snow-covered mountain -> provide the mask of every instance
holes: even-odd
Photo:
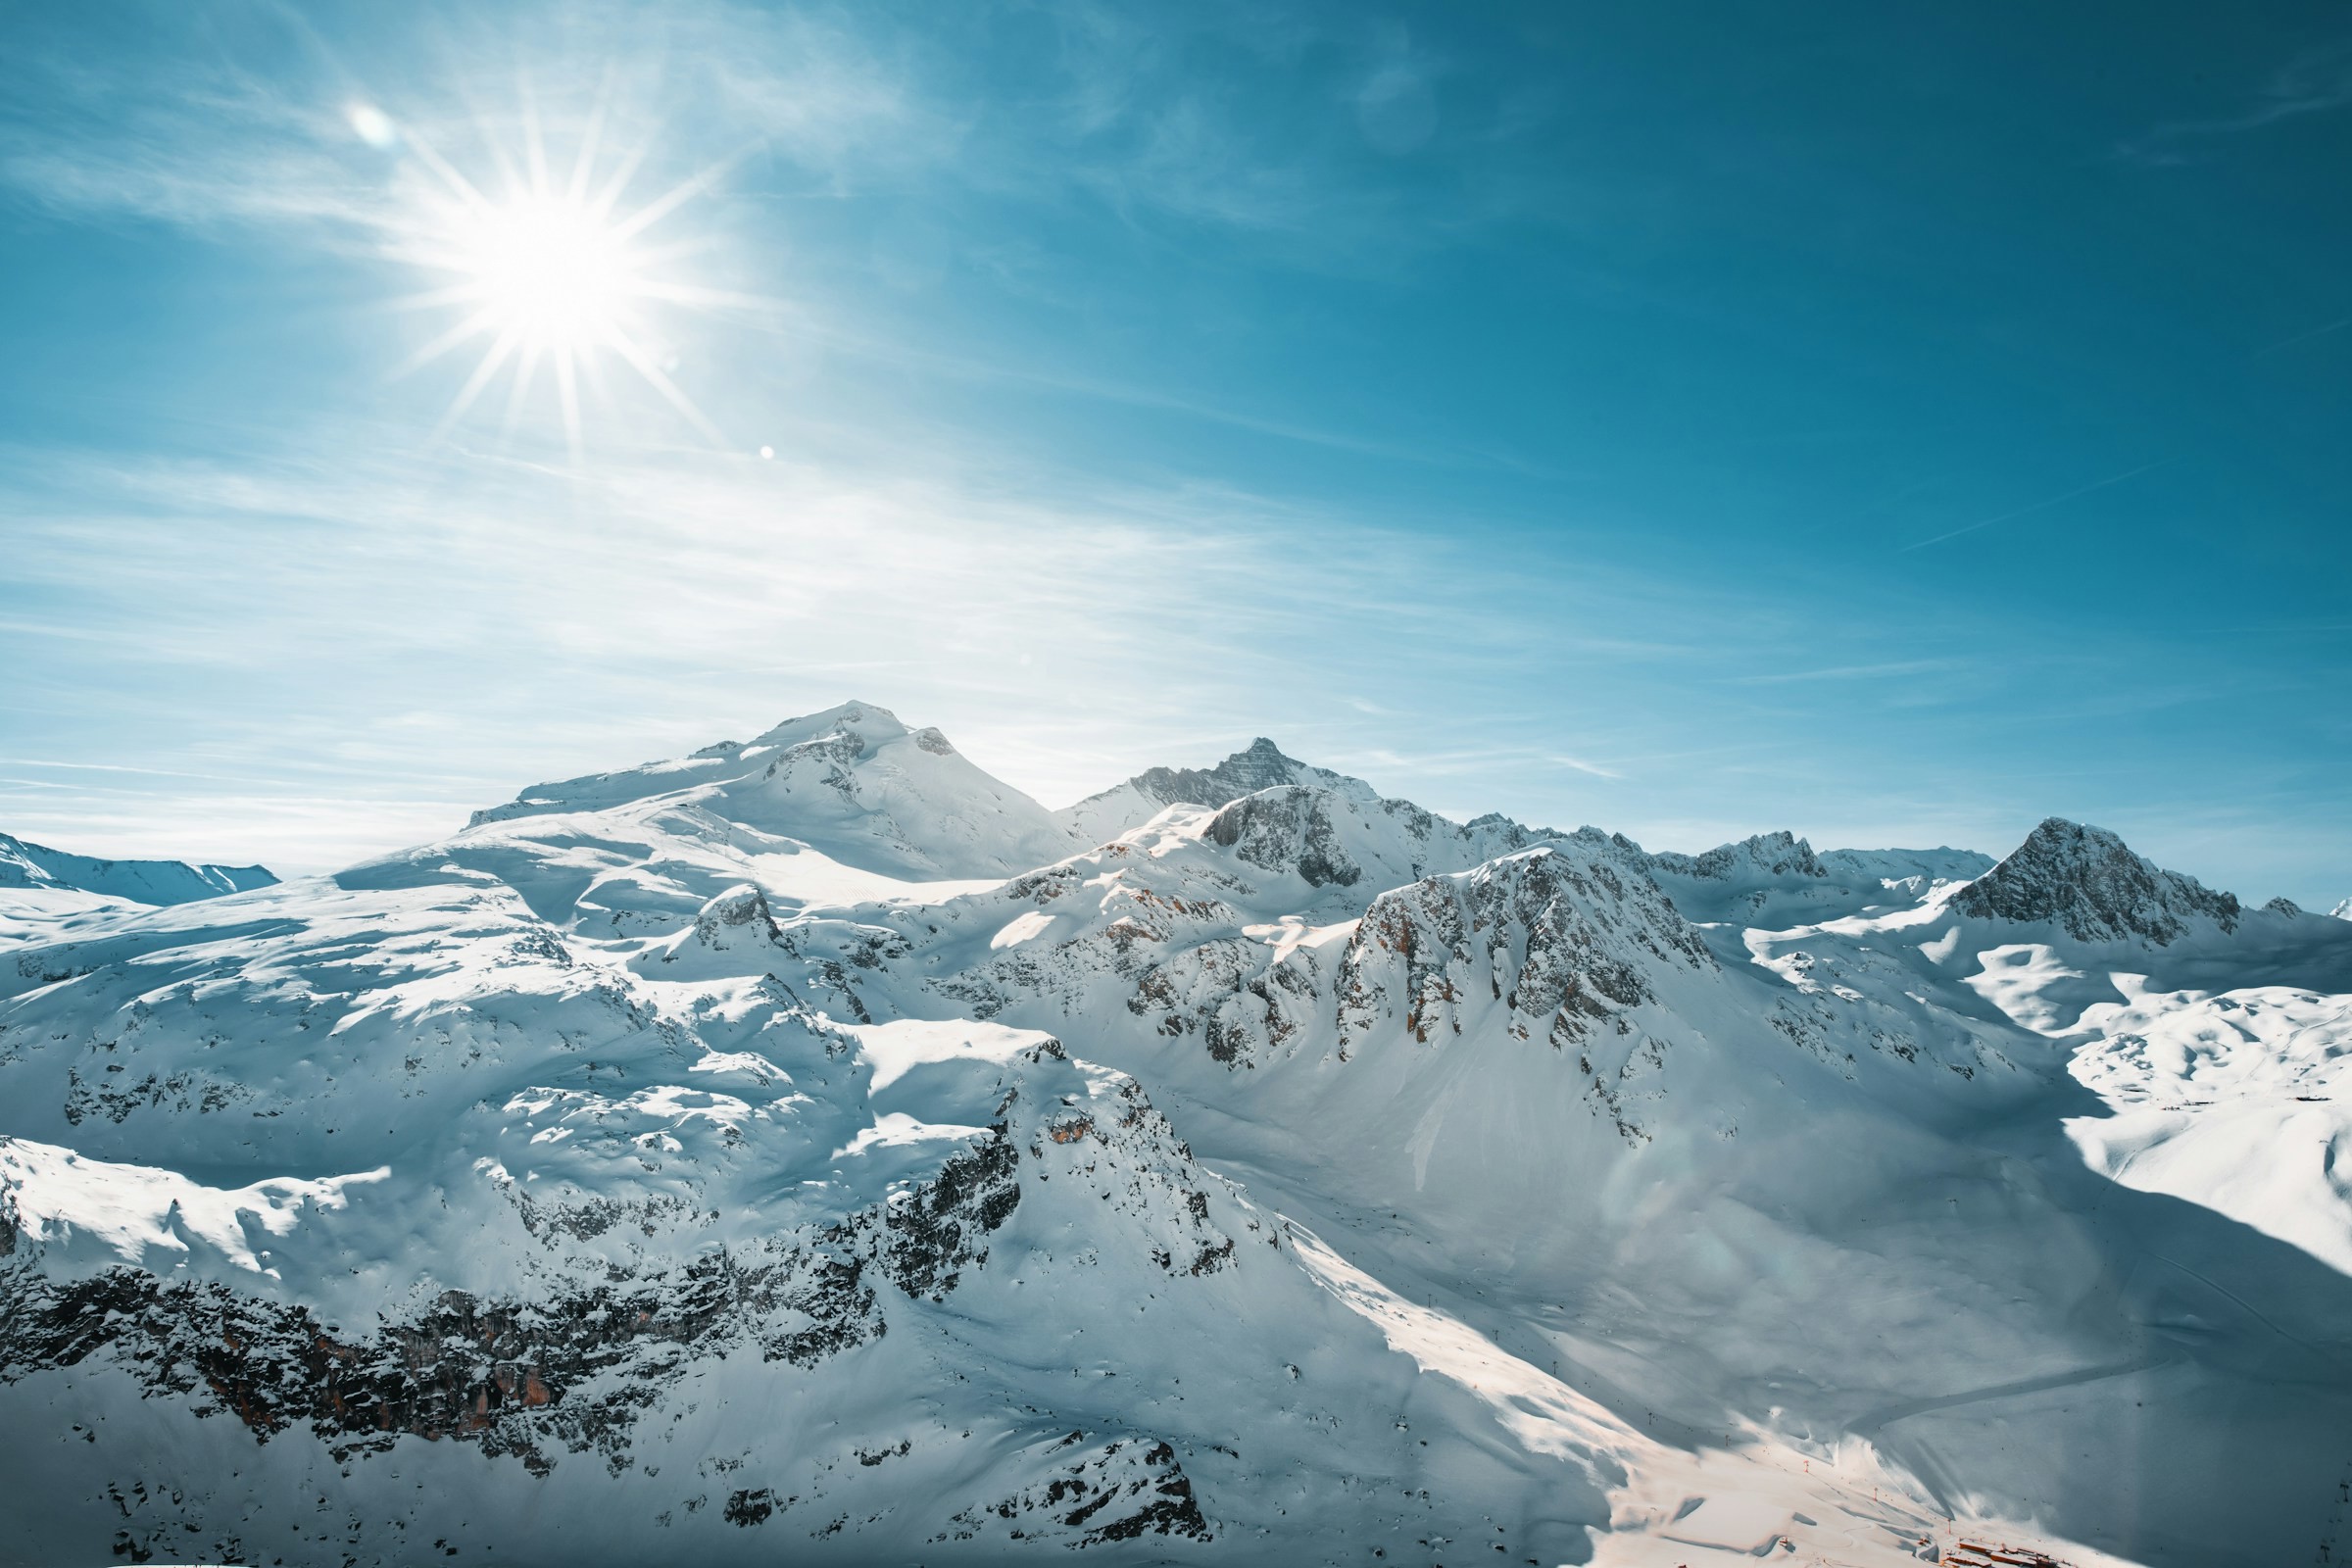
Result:
[[[75,892],[145,906],[171,906],[273,884],[277,879],[263,866],[230,866],[169,860],[111,860],[62,852],[0,832],[0,889]]]
[[[2113,833],[2052,817],[2040,824],[2013,854],[1954,896],[1953,906],[1960,912],[2018,923],[2053,924],[2078,941],[2097,942],[2138,937],[2161,948],[2183,936],[2194,923],[2209,924],[2228,935],[2243,913],[2235,896],[2207,890],[2193,879],[2164,870],[2133,853]]]
[[[1116,1562],[1911,1562],[2005,1542],[2073,1563],[2264,1564],[2343,1550],[2340,1434],[2352,1426],[2352,1207],[2328,1175],[2352,1103],[2352,923],[2240,904],[2149,864],[2101,830],[2053,820],[2001,861],[1963,851],[1822,851],[1779,833],[1690,857],[1489,817],[1458,824],[1259,744],[1207,770],[1154,769],[1054,815],[879,709],[854,704],[679,760],[533,788],[445,840],[326,877],[91,921],[0,952],[0,1396],[9,1490],[0,1559],[349,1560],[950,1562],[1073,1551]]]
[[[96,918],[134,912],[140,908],[188,903],[274,883],[277,879],[263,866],[231,866],[161,860],[112,860],[67,853],[0,832],[0,946],[62,936]]]
[[[855,868],[907,878],[1001,877],[1052,859],[1073,848],[1072,838],[1038,804],[972,765],[937,728],[906,729],[888,710],[855,702],[778,725],[748,743],[720,742],[680,760],[530,787],[508,805],[475,813],[472,826],[551,816],[596,815],[657,804],[667,812],[698,811],[751,832],[794,839]]]

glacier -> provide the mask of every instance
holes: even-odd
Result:
[[[1489,816],[1459,823],[1259,742],[1209,768],[1158,767],[1055,812],[989,775],[932,730],[855,702],[679,759],[529,787],[444,839],[341,870],[175,902],[105,896],[0,930],[0,1558],[314,1563],[963,1562],[1064,1553],[1113,1563],[1936,1561],[2264,1565],[2340,1551],[2352,1459],[2352,1215],[2335,1157],[2351,1131],[2352,923],[2204,889],[2094,827],[2052,818],[2000,858],[1961,849],[1821,851],[1780,832],[1690,856]]]

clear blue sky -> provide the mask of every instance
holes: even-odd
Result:
[[[673,754],[854,696],[943,726],[978,761],[1055,805],[1154,761],[1200,763],[1259,734],[1440,809],[1608,826],[1673,848],[1784,825],[1828,843],[2010,845],[2045,813],[2088,818],[2219,886],[2325,905],[2352,893],[2352,19],[2339,6],[13,6],[0,104],[0,827],[77,850],[325,865],[445,830],[528,780]],[[694,181],[631,240],[629,345],[693,416],[609,347],[583,351],[571,427],[548,357],[517,399],[512,360],[455,418],[451,409],[502,324],[404,371],[472,308],[415,297],[484,273],[451,226],[453,173],[495,219],[530,187],[530,124],[560,193],[601,104],[589,193],[641,154],[606,223]]]

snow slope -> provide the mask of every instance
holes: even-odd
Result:
[[[2336,1549],[2352,1426],[2352,1227],[2329,1176],[2352,979],[2352,923],[2237,906],[2076,824],[2049,823],[2000,864],[1963,851],[1824,851],[1780,833],[1693,857],[1648,854],[1622,836],[1446,820],[1259,745],[1200,773],[1154,769],[1055,818],[881,710],[856,704],[683,760],[532,789],[446,840],[324,878],[84,923],[0,955],[0,1409],[8,1414],[0,1561],[165,1555],[368,1561],[972,1560],[1076,1549],[1107,1561],[1905,1562],[2005,1540],[2075,1563],[2260,1564]]]
[[[1054,859],[1074,847],[1070,837],[1038,804],[973,766],[934,727],[909,730],[885,709],[854,703],[780,724],[747,744],[719,743],[682,760],[531,787],[508,805],[475,813],[474,825],[561,813],[595,813],[659,800],[675,809],[695,809],[756,833],[793,837],[845,865],[907,879],[1003,876]]]
[[[277,878],[261,866],[236,867],[176,861],[108,860],[66,853],[0,833],[0,950],[17,943],[59,939],[108,916],[133,913],[144,907],[182,904],[273,884]]]
[[[17,943],[53,940],[107,916],[132,913],[144,907],[181,904],[272,884],[277,879],[261,866],[233,867],[173,861],[115,861],[69,854],[0,833],[0,950]]]

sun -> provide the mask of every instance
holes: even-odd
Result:
[[[509,376],[504,429],[511,435],[541,386],[551,382],[568,446],[576,459],[582,446],[581,384],[600,387],[604,366],[617,360],[714,443],[719,433],[663,368],[652,316],[662,308],[713,306],[734,298],[675,276],[675,265],[702,247],[690,237],[655,244],[651,232],[712,181],[719,170],[706,170],[637,206],[623,202],[646,154],[643,146],[603,164],[601,111],[589,118],[564,175],[553,173],[538,118],[525,104],[518,149],[490,146],[497,181],[470,179],[420,135],[370,105],[354,106],[348,116],[355,131],[375,146],[399,145],[427,175],[423,187],[396,226],[392,254],[441,280],[398,302],[406,307],[450,312],[457,319],[412,354],[393,373],[408,374],[476,343],[480,352],[439,423],[443,433],[466,417],[502,374]]]
[[[561,196],[533,193],[464,215],[456,230],[450,266],[469,278],[468,297],[479,300],[486,326],[518,336],[523,351],[591,350],[623,329],[622,318],[639,281],[638,258],[592,205]]]

